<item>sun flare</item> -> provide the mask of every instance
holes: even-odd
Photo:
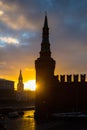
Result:
[[[27,90],[35,91],[36,89],[36,81],[34,80],[30,80],[24,83],[24,89]]]

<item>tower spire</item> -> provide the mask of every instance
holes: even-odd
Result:
[[[20,68],[19,80],[19,82],[23,82],[22,72]]]
[[[49,38],[49,29],[48,24],[47,13],[45,13],[45,17],[44,24],[42,32],[42,41],[41,46],[40,57],[50,57],[51,55],[50,47]]]
[[[21,68],[20,71],[18,79],[17,90],[19,91],[23,91],[24,89],[24,87],[22,74]]]
[[[45,12],[45,19],[44,24],[44,28],[48,28],[48,21],[47,16],[47,12]]]

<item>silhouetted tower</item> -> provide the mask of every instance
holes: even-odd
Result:
[[[36,77],[36,82],[37,86],[36,91],[36,95],[35,108],[36,106],[35,112],[35,116],[37,117],[41,117],[46,116],[50,113],[51,109],[52,105],[51,107],[52,101],[51,97],[52,93],[52,88],[54,73],[55,66],[55,62],[51,57],[50,45],[49,40],[49,31],[48,24],[47,15],[45,15],[44,28],[43,26],[42,37],[42,41],[41,46],[40,57],[35,61]]]
[[[22,71],[20,69],[20,74],[19,75],[17,87],[17,91],[24,91],[24,86],[23,82]]]

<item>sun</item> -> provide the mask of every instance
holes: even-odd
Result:
[[[34,80],[28,80],[28,81],[24,83],[24,89],[27,90],[35,91],[36,89],[36,81]]]

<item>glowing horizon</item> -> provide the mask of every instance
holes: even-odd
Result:
[[[24,82],[24,90],[28,90],[35,91],[36,89],[36,80],[29,80],[26,82]]]
[[[36,80],[34,79],[30,80],[28,80],[22,83],[24,83],[24,90],[28,90],[35,91],[36,89]],[[15,82],[14,89],[15,90],[17,90],[17,86],[18,82]]]

